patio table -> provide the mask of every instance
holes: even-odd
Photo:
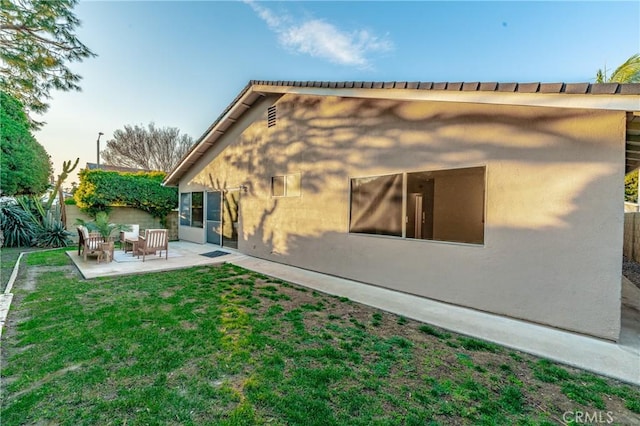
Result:
[[[130,238],[125,238],[124,243],[124,252],[126,253],[130,250],[126,250],[130,244],[131,247],[132,255],[135,255],[137,250],[138,242],[138,237],[132,237]]]

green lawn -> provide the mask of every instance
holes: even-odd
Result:
[[[1,425],[36,424],[96,424],[141,425],[145,424],[300,425],[558,424],[567,419],[565,412],[610,413],[618,425],[640,421],[640,389],[424,324],[228,265],[190,268],[186,270],[85,281],[75,272],[63,250],[28,254],[25,267],[41,271],[33,282],[17,283],[9,326],[3,336]]]
[[[0,292],[4,292],[11,274],[13,270],[15,264],[18,258],[20,253],[24,251],[30,251],[34,249],[30,248],[10,248],[2,247],[0,250]]]

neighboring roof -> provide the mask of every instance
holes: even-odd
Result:
[[[480,82],[360,82],[352,81],[337,82],[321,81],[273,81],[251,80],[197,141],[164,180],[163,185],[176,186],[180,179],[231,126],[264,95],[294,93],[300,94],[368,98],[416,100],[424,100],[500,104],[621,110],[629,112],[627,123],[627,172],[640,166],[640,83],[621,84],[617,83],[514,83]]]
[[[134,168],[110,165],[93,163],[86,163],[86,168],[90,170],[98,170],[112,171],[132,173],[141,172],[149,172],[152,170],[146,169]]]

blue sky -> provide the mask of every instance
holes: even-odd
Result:
[[[80,165],[96,161],[96,139],[100,131],[102,149],[115,130],[134,124],[176,127],[196,140],[250,80],[407,81],[586,82],[592,82],[599,67],[614,68],[640,49],[640,2],[350,2],[302,2],[132,1],[81,2],[74,11],[83,23],[77,36],[99,56],[71,66],[82,76],[82,92],[54,92],[49,112],[39,118],[48,123],[35,135],[51,155],[57,173],[63,161],[80,156]],[[67,183],[77,180],[75,173]]]

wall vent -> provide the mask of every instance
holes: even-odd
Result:
[[[267,123],[269,128],[275,126],[276,124],[276,106],[274,105],[270,107],[269,106],[267,113]]]

